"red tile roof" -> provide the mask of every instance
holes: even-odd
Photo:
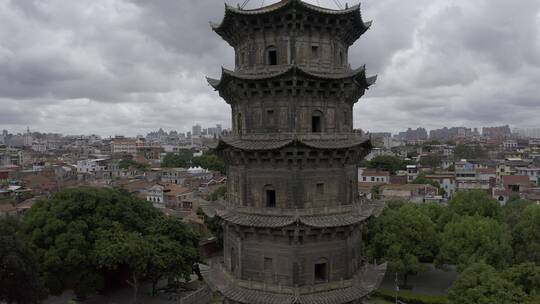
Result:
[[[524,175],[504,175],[503,177],[502,175],[503,186],[504,184],[505,188],[509,185],[523,185],[528,186],[532,183],[531,182],[528,176]]]

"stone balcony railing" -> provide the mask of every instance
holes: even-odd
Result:
[[[370,209],[377,203],[369,202],[364,198],[360,198],[358,202],[353,204],[343,205],[339,203],[333,206],[329,206],[312,208],[265,208],[250,206],[242,206],[222,199],[216,202],[226,209],[235,211],[235,212],[248,214],[268,216],[290,216],[294,217],[307,216],[328,215],[350,213],[362,213]]]
[[[337,141],[348,140],[354,138],[363,137],[360,133],[356,132],[341,132],[338,131],[334,132],[322,132],[318,133],[298,132],[285,132],[251,133],[246,133],[239,135],[221,136],[225,139],[237,139],[258,141],[265,140],[277,141],[284,140],[290,140],[294,139],[303,140],[314,140]],[[367,140],[370,138],[366,137],[364,138]]]

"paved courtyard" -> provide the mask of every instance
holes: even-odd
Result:
[[[415,276],[410,276],[408,279],[408,285],[413,287],[411,291],[422,294],[437,295],[443,295],[447,294],[448,290],[457,278],[457,273],[453,267],[447,271],[436,269],[432,264],[428,264],[429,269],[428,271]],[[381,285],[381,289],[391,290],[395,290],[395,274],[387,272],[384,280]]]

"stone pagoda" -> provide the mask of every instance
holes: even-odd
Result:
[[[344,303],[356,304],[377,288],[386,270],[386,265],[370,265],[364,256],[362,234],[367,218],[381,211],[381,206],[368,203],[358,195],[358,164],[371,150],[371,141],[353,130],[353,106],[377,78],[366,76],[365,68],[351,69],[348,60],[349,48],[372,24],[363,21],[359,5],[340,10],[327,9],[297,0],[284,0],[268,6],[250,10],[226,5],[224,20],[219,24],[212,24],[212,29],[235,49],[235,70],[222,69],[220,80],[208,78],[208,82],[232,108],[232,134],[220,138],[214,148],[227,164],[227,200],[203,207],[205,213],[220,220],[223,226],[224,256],[213,263],[206,277],[209,285],[222,293],[226,303],[258,304],[273,303],[337,304]]]

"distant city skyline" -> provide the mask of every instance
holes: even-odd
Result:
[[[230,109],[206,83],[205,76],[219,77],[221,63],[227,68],[234,67],[232,48],[212,34],[208,21],[221,22],[224,7],[212,1],[142,1],[134,0],[56,1],[14,1],[0,0],[0,42],[0,128],[24,131],[26,127],[64,133],[94,133],[106,136],[118,134],[135,135],[162,127],[166,129],[187,130],[197,122],[203,125],[220,124],[230,128]],[[351,66],[356,67],[366,62],[369,75],[378,74],[378,81],[355,109],[355,128],[373,131],[398,131],[411,127],[439,128],[445,125],[475,127],[504,124],[519,128],[536,127],[540,110],[539,90],[540,76],[540,2],[535,0],[508,1],[502,0],[422,0],[414,1],[386,0],[362,0],[362,12],[365,20],[374,20],[372,27],[350,50]],[[307,0],[307,2],[337,9],[333,0]],[[248,8],[260,7],[261,1],[251,1]],[[238,1],[228,0],[229,5],[236,5]],[[359,1],[349,1],[350,6]]]
[[[197,125],[197,123],[184,130],[176,129],[168,129],[161,127],[154,128],[147,131],[135,133],[102,134],[92,133],[88,133],[72,131],[71,133],[56,132],[48,130],[42,130],[34,129],[30,126],[25,127],[24,129],[18,130],[2,128],[0,126],[0,133],[5,130],[12,134],[25,134],[28,127],[32,133],[36,132],[44,134],[60,134],[64,136],[75,136],[80,135],[82,136],[97,135],[103,138],[112,138],[116,136],[136,137],[140,135],[145,136],[151,133],[159,131],[161,128],[165,133],[175,132],[187,134],[193,132],[193,127]],[[421,126],[411,127],[406,127],[395,131],[385,130],[363,130],[372,133],[390,133],[395,136],[402,132],[406,132],[409,128],[414,131],[418,129],[426,129],[429,138],[431,132],[435,130],[441,130],[445,128],[449,130],[453,128],[462,128],[471,129],[471,131],[477,130],[481,136],[483,128],[488,128],[506,126],[508,125],[512,133],[515,133],[527,137],[540,138],[540,127],[532,128],[516,128],[507,124],[501,124],[499,125],[489,125],[476,127],[464,126],[444,126],[432,129]],[[220,124],[208,125],[204,125],[198,124],[201,126],[201,130],[215,129],[217,125],[221,126],[222,130],[227,130],[231,127],[224,127]]]

